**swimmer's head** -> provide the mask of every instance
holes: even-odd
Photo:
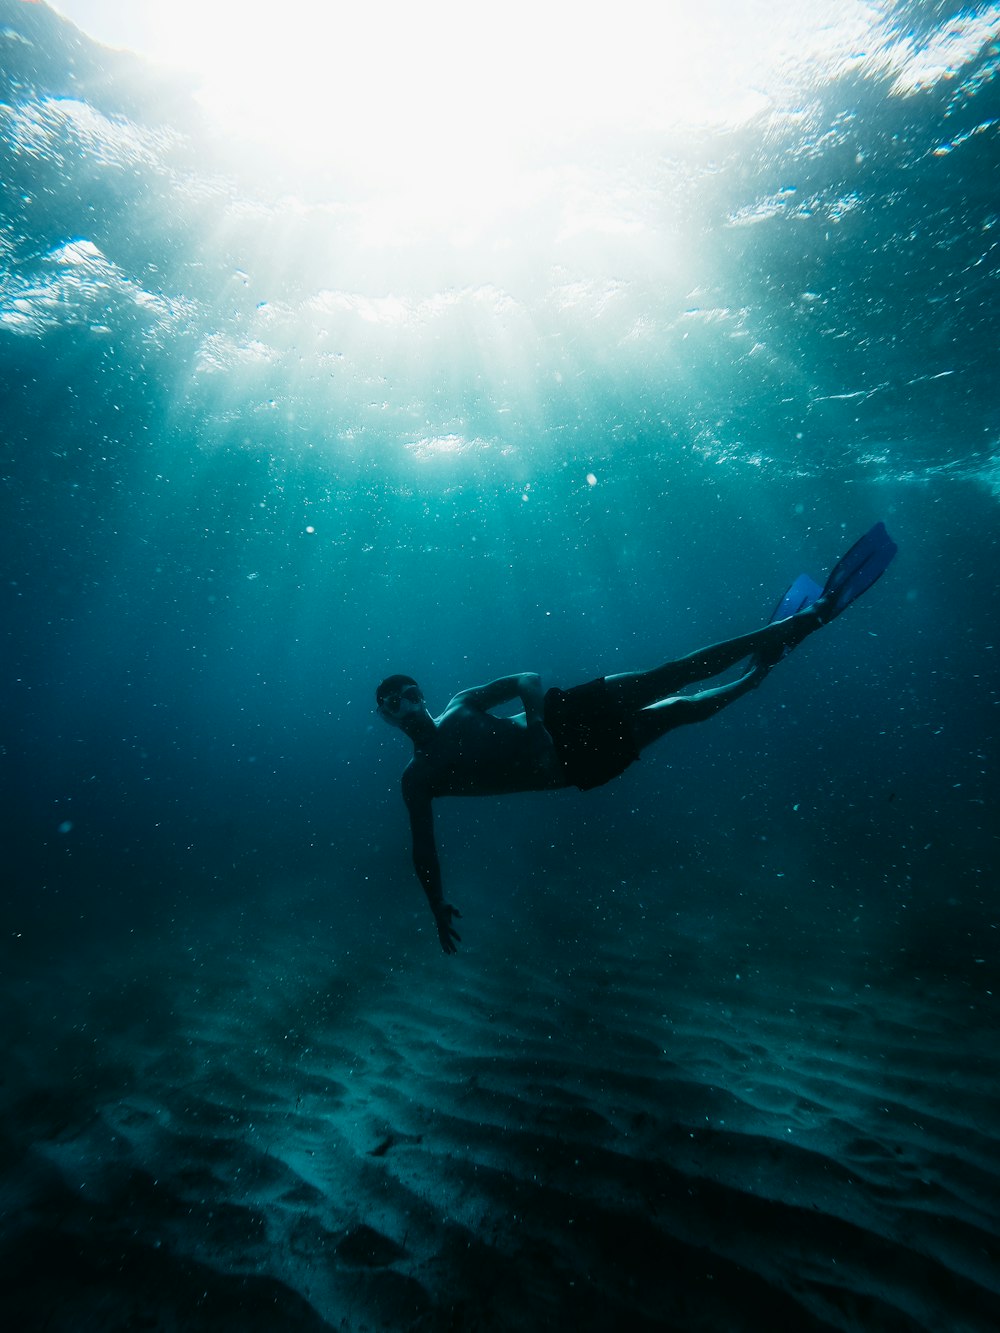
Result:
[[[377,711],[384,721],[394,726],[400,726],[410,718],[425,712],[425,702],[419,685],[411,677],[403,675],[393,675],[384,679],[377,688],[376,695]]]

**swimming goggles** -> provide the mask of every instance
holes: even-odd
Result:
[[[378,706],[379,710],[391,713],[398,713],[403,701],[419,705],[422,697],[418,686],[411,685],[384,695]]]

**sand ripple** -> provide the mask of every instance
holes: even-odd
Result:
[[[154,978],[136,1005],[94,1013],[102,987],[92,984],[73,1021],[39,1019],[27,981],[15,992],[21,1036],[9,1043],[5,1094],[3,1283],[17,1328],[152,1328],[675,1329],[995,1330],[1000,1324],[997,1227],[1000,1154],[993,1132],[1000,1065],[974,1023],[956,1024],[956,996],[895,980],[864,987],[862,1004],[837,976],[794,980],[781,964],[720,984],[674,950],[667,967],[605,950],[599,962],[548,974],[520,959],[444,961],[417,948],[393,969],[336,969],[318,949],[287,976],[279,947],[216,959],[209,988],[193,974]]]

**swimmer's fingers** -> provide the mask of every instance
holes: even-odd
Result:
[[[442,904],[435,914],[439,937],[442,949],[446,954],[455,954],[457,950],[456,944],[461,942],[461,937],[451,924],[453,918],[461,918],[461,913],[450,904]]]

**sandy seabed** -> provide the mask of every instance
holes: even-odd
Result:
[[[4,1044],[0,1267],[7,1327],[61,1333],[130,1330],[645,1330],[996,1330],[1000,1325],[1000,1101],[1000,1045],[991,994],[970,959],[970,979],[882,968],[816,947],[807,961],[748,937],[745,922],[710,940],[694,914],[657,947],[626,932],[527,953],[509,933],[501,946],[485,919],[462,921],[468,948],[445,960],[426,929],[383,950],[314,927],[303,902],[248,932],[243,914],[222,909],[196,932],[150,931],[103,953],[96,943],[27,965],[14,947],[2,986]]]

